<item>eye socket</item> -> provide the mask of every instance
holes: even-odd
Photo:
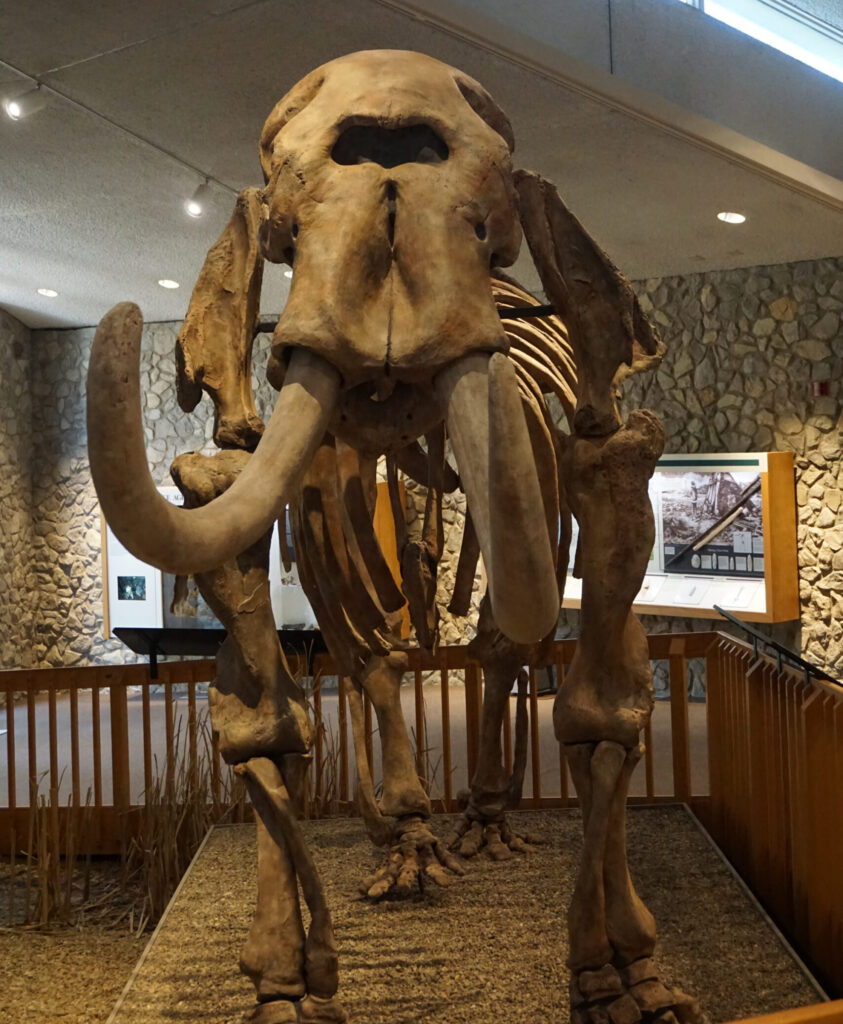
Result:
[[[388,169],[406,163],[438,164],[448,159],[449,151],[446,142],[428,125],[418,124],[395,129],[391,129],[376,125],[352,125],[342,132],[333,146],[331,155],[334,162],[346,166],[372,162]]]

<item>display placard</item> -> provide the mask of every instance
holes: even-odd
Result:
[[[656,538],[645,578],[633,608],[640,613],[716,618],[715,604],[731,610],[751,621],[785,621],[799,617],[795,488],[793,456],[790,452],[726,454],[674,454],[661,457],[648,487],[654,514]],[[569,574],[562,607],[579,607],[582,583]],[[573,567],[578,533],[575,522],[569,566]]]

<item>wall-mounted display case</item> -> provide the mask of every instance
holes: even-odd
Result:
[[[111,636],[113,629],[121,627],[153,628],[220,628],[220,624],[201,595],[192,577],[180,578],[164,573],[136,558],[120,542],[102,519],[102,540],[104,588],[104,636]],[[300,583],[288,521],[287,528],[287,544],[292,556],[290,573],[285,570],[281,560],[277,530],[273,530],[269,562],[270,597],[277,629],[318,630],[315,615]],[[386,484],[379,482],[375,519],[375,531],[396,581],[400,581],[395,535]],[[183,496],[175,486],[158,487],[161,496],[176,506],[183,505]],[[409,633],[409,617],[405,611],[403,636]]]
[[[660,459],[649,487],[656,525],[656,540],[646,576],[633,608],[639,614],[716,618],[715,604],[746,620],[772,622],[799,619],[799,598],[796,541],[796,505],[793,455],[787,452],[726,454],[672,454]],[[577,530],[575,522],[563,607],[579,608],[582,582],[570,575],[577,543]]]

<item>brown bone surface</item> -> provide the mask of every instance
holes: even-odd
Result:
[[[267,182],[268,220],[261,235],[268,260],[292,262],[295,268],[291,294],[272,341],[276,373],[286,346],[307,345],[337,367],[349,387],[388,373],[402,380],[428,380],[434,371],[469,351],[504,349],[506,340],[492,297],[488,274],[491,260],[508,266],[517,256],[521,235],[512,180],[508,124],[478,82],[422,54],[372,51],[348,55],[312,72],[282,99],[268,118],[261,140],[261,158]]]

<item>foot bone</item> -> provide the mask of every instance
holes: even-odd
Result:
[[[536,835],[528,834],[522,836],[513,831],[505,817],[501,817],[494,820],[485,820],[464,814],[457,822],[454,833],[448,838],[448,846],[467,859],[477,856],[482,850],[486,851],[491,859],[497,861],[509,860],[517,853],[526,854],[534,851],[535,847],[542,844],[543,840]]]
[[[346,1024],[349,1018],[347,1012],[335,998],[322,998],[306,995],[301,1001],[293,1001],[282,999],[258,1003],[244,1016],[244,1024]]]
[[[360,887],[361,894],[371,899],[381,899],[387,895],[408,896],[417,884],[423,891],[425,881],[429,879],[441,886],[445,887],[452,883],[455,875],[464,876],[465,870],[457,859],[433,833],[425,819],[414,816],[399,821],[395,830],[395,840],[386,859],[376,872],[365,880]]]
[[[617,970],[611,963],[595,970],[584,970],[572,977],[570,985],[572,1024],[671,1024],[700,1024],[704,1019],[697,1001],[680,990],[668,987],[660,979],[653,960],[649,957],[642,957]]]

